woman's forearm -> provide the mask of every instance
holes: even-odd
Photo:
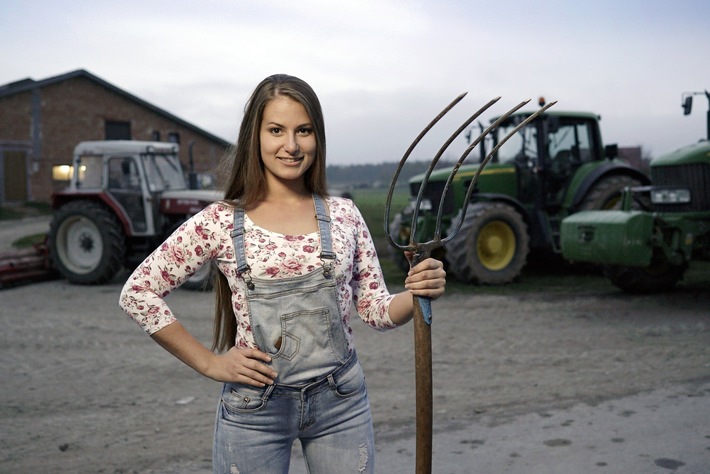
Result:
[[[389,316],[393,323],[400,326],[410,321],[413,315],[413,295],[408,291],[404,291],[404,292],[396,294],[390,303],[389,308]]]
[[[216,355],[201,343],[184,328],[181,323],[176,321],[161,329],[150,336],[161,346],[181,361],[202,375],[209,377],[209,369],[211,361]]]

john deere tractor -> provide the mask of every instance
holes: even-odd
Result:
[[[622,210],[603,212],[583,212],[566,218],[562,224],[562,248],[564,257],[570,260],[604,264],[605,273],[614,285],[628,292],[656,292],[670,289],[682,278],[692,259],[710,260],[710,93],[704,91],[709,103],[707,122],[707,138],[652,160],[651,165],[652,186],[629,188],[624,194]],[[704,92],[684,93],[682,103],[685,115],[690,114],[693,96]],[[641,210],[634,210],[637,203],[650,203]]]
[[[560,253],[559,230],[562,219],[578,211],[590,209],[610,209],[619,206],[622,190],[627,187],[649,184],[648,176],[617,158],[618,147],[614,145],[603,146],[599,125],[599,117],[593,113],[546,111],[523,128],[501,147],[481,173],[471,199],[460,231],[438,257],[444,260],[448,272],[462,282],[496,285],[509,283],[521,274],[531,251]],[[451,169],[435,170],[425,188],[425,198],[420,207],[414,241],[421,242],[431,239],[440,202],[444,200],[443,230],[458,223],[467,188],[480,165],[475,163],[462,166],[445,196],[441,194]],[[418,175],[409,180],[409,188],[412,199],[411,204],[391,220],[389,233],[401,243],[406,244],[412,238],[410,231],[414,202],[425,175]],[[479,163],[494,146],[533,112],[518,112],[501,123],[481,146]],[[394,256],[404,269],[406,262],[399,256]]]

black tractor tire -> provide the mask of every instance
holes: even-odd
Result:
[[[404,245],[405,245],[409,242],[402,242],[402,237],[400,234],[403,220],[402,213],[397,213],[389,224],[389,231],[390,235],[395,242]],[[394,262],[396,266],[406,274],[410,269],[410,264],[403,251],[390,247],[392,261]]]
[[[604,269],[605,276],[617,287],[629,293],[644,294],[653,293],[657,293],[670,290],[683,278],[684,274],[687,269],[687,265],[673,265],[666,263],[654,263],[650,266],[645,268],[639,267],[611,266],[605,266]]]
[[[459,232],[447,243],[445,256],[448,272],[461,282],[491,285],[503,285],[511,282],[519,276],[526,263],[529,252],[529,235],[523,217],[512,207],[503,203],[489,202],[491,203],[477,203],[469,206]],[[452,226],[460,221],[461,211],[458,215],[452,219]],[[448,234],[453,231],[453,226]]]
[[[49,232],[49,254],[52,265],[71,283],[88,285],[103,284],[113,279],[122,268],[126,247],[125,239],[119,219],[107,208],[99,203],[88,201],[73,201],[63,206],[54,213]]]
[[[622,175],[613,175],[601,179],[592,187],[585,197],[580,206],[580,210],[616,210],[621,209],[621,201],[622,193],[626,187],[632,187],[643,185],[639,180],[630,176]]]

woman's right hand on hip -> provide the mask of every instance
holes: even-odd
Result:
[[[207,375],[208,377],[221,382],[231,382],[244,384],[259,387],[273,384],[278,374],[269,366],[265,364],[271,362],[271,357],[267,354],[257,349],[239,349],[233,346],[229,351],[223,354],[216,355]]]

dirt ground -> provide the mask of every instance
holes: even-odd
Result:
[[[87,288],[56,280],[0,290],[0,472],[5,473],[205,473],[210,472],[211,440],[219,384],[198,376],[152,342],[116,305],[125,273],[110,284]],[[710,293],[708,285],[681,286],[666,295],[626,296],[610,285],[591,284],[585,289],[517,293],[515,285],[497,295],[475,290],[452,292],[433,304],[434,421],[436,434],[464,428],[471,423],[498,426],[517,416],[573,406],[580,403],[592,404],[676,386],[706,386],[710,379]],[[414,377],[412,325],[382,334],[354,321],[357,348],[368,382],[378,447],[414,437]],[[168,297],[184,325],[206,344],[210,341],[213,295],[179,290]],[[486,433],[476,433],[474,439],[485,439]],[[474,472],[463,466],[459,472]]]

